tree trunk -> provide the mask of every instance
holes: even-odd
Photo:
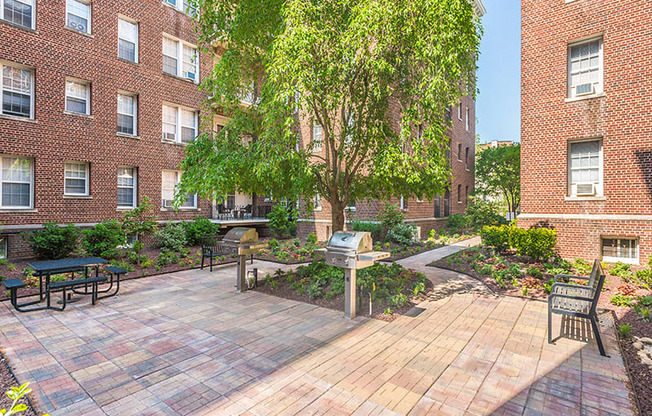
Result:
[[[344,208],[343,204],[331,204],[332,211],[331,215],[332,221],[332,232],[340,231],[344,230],[345,221],[344,214]]]

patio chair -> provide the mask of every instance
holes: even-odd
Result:
[[[597,309],[597,305],[605,280],[605,276],[600,262],[597,259],[594,263],[594,270],[590,278],[580,278],[589,281],[586,286],[582,285],[566,283],[554,283],[548,298],[548,343],[554,344],[552,337],[552,314],[558,314],[586,319],[590,321],[598,346],[601,356],[607,356],[600,336],[598,324]],[[573,278],[579,278],[575,276],[566,276]]]
[[[222,236],[211,236],[207,237],[203,237],[201,240],[202,245],[202,249],[201,270],[203,270],[205,258],[209,258],[210,271],[212,272],[213,262],[213,258],[224,256],[231,254],[222,246]]]
[[[253,218],[252,211],[253,207],[252,204],[249,204],[245,206],[242,211],[244,215],[244,218]]]

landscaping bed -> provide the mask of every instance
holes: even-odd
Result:
[[[428,293],[432,290],[432,284],[424,275],[405,268],[397,264],[377,264],[371,267],[357,271],[358,296],[361,300],[357,315],[368,316],[386,321],[392,321],[398,316],[404,314],[427,298]],[[304,266],[300,266],[295,270],[285,272],[279,269],[272,275],[268,274],[259,284],[255,290],[275,296],[304,302],[331,309],[344,311],[344,269],[327,265],[322,261],[316,261]],[[372,299],[372,313],[369,315],[369,292]]]
[[[11,387],[18,387],[19,385],[13,374],[10,372],[9,364],[6,360],[1,350],[0,353],[0,409],[5,409],[9,410],[13,403],[13,400],[9,398],[5,392],[9,391]],[[23,416],[36,416],[36,414],[26,397],[22,397],[17,403],[18,405],[23,404],[27,407],[21,414]]]
[[[620,263],[612,265],[603,265],[606,275],[604,287],[598,303],[598,307],[613,312],[620,343],[635,395],[639,404],[641,414],[652,414],[652,365],[645,363],[652,363],[652,319],[650,315],[652,310],[652,265],[647,267],[639,266],[634,267]],[[570,262],[555,258],[544,261],[535,261],[529,257],[520,255],[509,249],[502,253],[497,253],[491,248],[474,247],[434,262],[429,265],[467,274],[481,281],[495,292],[510,295],[528,297],[546,300],[556,274],[568,274],[588,277],[593,266],[590,262],[579,259]],[[650,344],[640,343],[647,338],[651,340]],[[651,361],[643,362],[642,356]],[[640,352],[647,350],[647,354]]]

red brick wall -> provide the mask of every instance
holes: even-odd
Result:
[[[639,237],[642,261],[651,254],[652,200],[652,114],[649,93],[652,89],[652,67],[651,63],[652,37],[647,35],[652,27],[652,15],[647,2],[631,0],[608,1],[594,0],[578,0],[567,3],[563,0],[522,0],[522,212],[526,217],[519,220],[519,226],[529,226],[534,221],[549,219],[551,225],[559,229],[560,253],[565,257],[598,257],[600,253],[600,236],[610,235]],[[603,35],[604,77],[604,97],[567,102],[567,45],[577,40]],[[568,141],[594,137],[603,139],[604,175],[604,197],[585,200],[568,200]],[[574,220],[570,221],[551,218],[560,215],[600,215],[603,221]],[[637,221],[617,220],[613,215],[633,215]]]
[[[200,110],[205,96],[194,83],[162,73],[162,34],[166,33],[197,45],[197,39],[190,17],[156,0],[105,0],[92,2],[92,35],[88,36],[65,28],[65,0],[36,0],[36,31],[24,30],[0,21],[0,60],[22,64],[35,70],[35,120],[18,120],[0,116],[0,153],[34,158],[34,211],[0,211],[0,223],[6,226],[18,224],[39,224],[50,221],[65,223],[93,223],[121,216],[117,209],[117,166],[138,166],[138,197],[149,196],[156,209],[160,220],[189,219],[197,215],[211,216],[208,201],[200,201],[200,210],[178,212],[159,212],[161,193],[161,170],[176,169],[183,158],[183,145],[161,143],[162,102],[167,101]],[[66,160],[90,162],[90,199],[63,199],[64,164]],[[76,77],[92,83],[91,117],[64,114],[65,77]],[[118,89],[138,94],[138,139],[116,136]],[[139,22],[139,64],[120,61],[117,57],[117,36],[118,14]],[[200,76],[208,74],[212,64],[201,55]]]

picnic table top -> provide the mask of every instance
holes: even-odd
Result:
[[[55,260],[32,262],[27,265],[33,269],[38,273],[50,273],[58,271],[64,271],[77,268],[94,266],[109,263],[108,260],[97,257],[85,257],[81,258],[71,258]]]

